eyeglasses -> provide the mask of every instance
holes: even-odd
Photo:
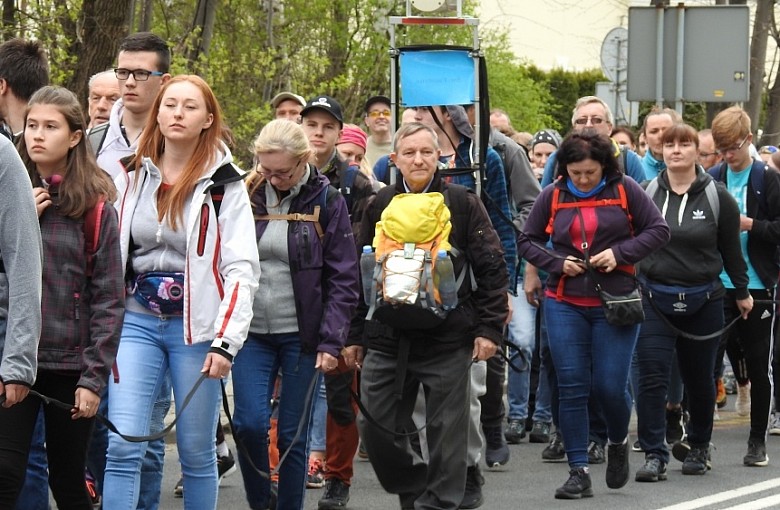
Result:
[[[591,116],[587,117],[583,117],[575,119],[574,124],[582,126],[587,125],[588,121],[593,125],[599,125],[606,121],[605,119],[595,116]]]
[[[716,156],[719,153],[716,151],[714,152],[699,152],[699,157],[705,158],[710,157]]]
[[[367,112],[366,116],[370,118],[375,119],[381,116],[382,117],[390,118],[391,116],[391,112],[390,110],[386,110],[378,111],[377,110],[373,111]]]
[[[726,155],[729,152],[735,152],[741,150],[747,141],[750,135],[750,133],[748,133],[739,145],[734,146],[726,148],[718,148],[716,151],[722,155]]]
[[[277,178],[287,180],[291,179],[301,163],[303,158],[301,158],[296,162],[294,166],[286,170],[276,171],[271,172],[263,170],[261,164],[256,160],[256,170],[264,176],[268,180],[273,178]]]
[[[115,68],[114,71],[116,78],[120,80],[127,80],[131,74],[135,81],[147,81],[150,76],[161,76],[165,73],[158,71],[151,71],[143,69],[137,69],[131,70],[123,68]]]

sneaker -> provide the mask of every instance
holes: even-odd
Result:
[[[711,469],[711,459],[710,452],[708,447],[691,447],[691,448],[682,465],[682,473],[686,475],[702,475],[706,473],[706,471]]]
[[[309,457],[309,466],[306,487],[309,488],[322,488],[324,484],[324,468],[322,459]]]
[[[583,497],[592,497],[593,493],[590,475],[587,467],[570,469],[569,474],[569,479],[560,487],[555,492],[555,499],[579,499]]]
[[[551,462],[563,461],[565,458],[565,449],[563,443],[561,432],[557,431],[551,434],[551,439],[549,444],[542,452],[542,458],[544,461]]]
[[[750,414],[751,404],[750,387],[750,382],[746,383],[746,384],[737,386],[737,397],[735,405],[735,410],[739,416],[747,416]]]
[[[492,427],[482,426],[486,441],[485,458],[486,465],[490,468],[493,468],[507,464],[510,458],[510,451],[505,440],[501,425]]]
[[[737,393],[737,384],[733,372],[725,372],[722,378],[724,383],[724,387],[727,394],[732,394],[732,395]]]
[[[780,413],[776,412],[772,414],[770,418],[768,431],[770,435],[780,435]]]
[[[596,442],[591,440],[588,445],[587,449],[588,459],[589,464],[601,464],[605,462],[605,455],[603,446]]]
[[[369,457],[362,440],[359,443],[357,454],[359,459],[362,461],[368,461]]]
[[[472,509],[480,507],[483,503],[482,486],[485,482],[478,465],[467,467],[467,471],[464,495],[463,499],[458,509]]]
[[[94,508],[99,509],[101,504],[101,496],[97,493],[95,481],[94,477],[88,469],[85,469],[85,479],[86,489],[90,498],[90,502]]]
[[[174,497],[178,498],[182,498],[183,496],[183,477],[180,477],[180,478],[174,487]]]
[[[228,456],[217,456],[217,462],[218,478],[220,484],[223,478],[227,477],[233,474],[237,471],[237,468],[232,452],[228,451]]]
[[[532,429],[529,435],[529,443],[548,443],[550,440],[550,430],[551,424],[546,422],[535,421]]]
[[[349,491],[350,487],[343,480],[336,478],[332,478],[325,481],[325,491],[318,503],[318,508],[321,510],[336,510],[345,508],[350,498]]]
[[[714,408],[713,417],[713,421],[720,421],[721,419],[721,417],[719,413],[717,403]]]
[[[654,482],[667,480],[666,465],[660,459],[653,457],[645,459],[645,464],[637,472],[635,478],[636,482]]]
[[[670,409],[666,409],[666,442],[671,445],[678,441],[682,440],[684,435],[683,418],[683,413],[681,407]]]
[[[683,440],[674,443],[671,450],[673,457],[679,461],[684,462],[687,457],[690,450],[690,446],[687,441]]]
[[[755,466],[762,467],[768,465],[768,459],[765,442],[754,439],[748,439],[748,449],[743,461],[744,465],[749,466]]]
[[[643,452],[643,450],[642,448],[639,440],[637,440],[633,443],[632,447],[632,451],[637,452]]]
[[[628,440],[626,439],[622,444],[609,444],[607,448],[608,453],[607,458],[606,483],[609,488],[614,489],[618,489],[626,485],[629,479]]]
[[[525,420],[510,419],[508,422],[507,428],[504,434],[506,441],[510,444],[519,444],[526,435],[525,424]]]
[[[722,378],[718,378],[716,381],[716,404],[718,409],[725,407],[727,404],[727,396],[725,386]]]

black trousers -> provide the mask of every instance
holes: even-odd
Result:
[[[365,357],[361,377],[361,399],[372,418],[386,428],[400,432],[408,432],[420,384],[425,392],[427,442],[429,458],[428,464],[413,449],[409,436],[391,434],[374,425],[361,415],[358,421],[363,442],[379,481],[387,492],[399,495],[402,508],[419,508],[449,510],[457,510],[462,500],[466,482],[469,397],[470,383],[468,373],[471,363],[472,345],[463,345],[432,355],[416,355],[414,347],[410,352],[402,384],[395,383],[398,373],[398,355],[369,349]]]
[[[772,383],[769,373],[772,362],[773,330],[775,318],[775,307],[773,303],[756,303],[746,320],[740,320],[722,337],[727,344],[739,345],[744,356],[744,360],[751,386],[750,439],[765,440],[770,410],[770,404],[772,393]],[[724,312],[726,325],[739,314],[734,291],[729,289],[724,300]],[[774,300],[775,289],[761,289],[749,291],[755,300]]]
[[[71,419],[71,413],[49,405],[44,407],[47,453],[49,469],[49,483],[58,508],[62,510],[91,510],[92,506],[84,482],[84,470],[86,462],[86,453],[94,419]],[[13,508],[24,482],[30,443],[41,400],[29,395],[24,401],[8,409],[0,408],[0,508]],[[64,374],[39,370],[33,390],[66,403],[73,403],[79,374]]]

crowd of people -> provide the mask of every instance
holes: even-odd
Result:
[[[766,434],[780,434],[780,407],[774,351],[780,220],[780,152],[775,146],[754,147],[749,116],[738,106],[721,111],[709,129],[698,131],[671,109],[652,109],[638,132],[615,123],[608,105],[594,95],[580,98],[573,107],[570,131],[515,132],[505,110],[491,111],[487,151],[477,150],[474,104],[412,106],[395,116],[389,96],[367,97],[360,125],[348,123],[338,99],[322,93],[309,99],[285,90],[269,101],[274,118],[259,130],[252,147],[253,167],[244,171],[233,162],[233,138],[211,86],[196,75],[171,75],[171,49],[158,35],[142,31],[122,40],[114,68],[91,77],[86,113],[73,92],[50,84],[45,53],[36,42],[15,39],[0,45],[0,194],[0,508],[49,509],[49,487],[59,509],[154,509],[160,502],[166,416],[176,400],[176,440],[182,475],[174,490],[186,509],[217,509],[220,480],[240,469],[250,509],[302,509],[307,488],[324,487],[318,509],[346,509],[357,456],[370,461],[380,483],[406,509],[471,509],[484,505],[482,468],[506,465],[512,456],[507,444],[544,443],[542,461],[568,461],[568,478],[553,493],[560,500],[594,496],[589,465],[607,462],[606,485],[619,490],[631,479],[629,450],[645,452],[636,482],[666,481],[671,455],[680,461],[682,475],[701,475],[712,469],[711,444],[718,407],[725,404],[724,354],[733,366],[738,395],[737,412],[750,417],[745,466],[767,466]],[[226,378],[232,378],[236,456],[228,447],[218,413]],[[637,439],[628,437],[632,411],[638,417]],[[115,428],[109,431],[96,415],[107,417]]]

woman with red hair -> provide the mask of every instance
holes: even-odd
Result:
[[[127,308],[117,359],[118,375],[110,383],[110,419],[124,435],[149,435],[152,407],[166,373],[170,371],[175,400],[181,403],[202,376],[206,376],[177,423],[177,445],[182,467],[185,509],[216,509],[218,484],[214,435],[220,398],[219,378],[225,378],[246,337],[252,315],[252,304],[259,277],[258,249],[251,235],[253,218],[241,172],[232,163],[232,156],[223,141],[225,134],[219,105],[210,87],[196,75],[180,75],[163,84],[141,136],[135,156],[124,162],[127,170],[117,178],[119,222],[122,259],[128,291]],[[110,433],[103,495],[105,508],[135,510],[139,492],[140,469],[147,443],[130,442]]]

